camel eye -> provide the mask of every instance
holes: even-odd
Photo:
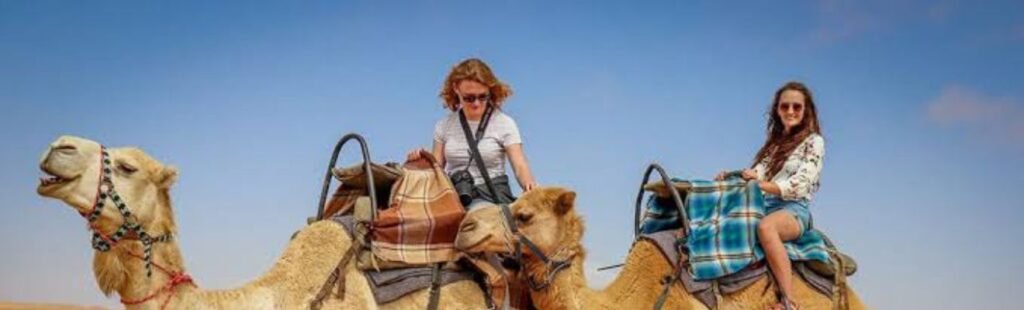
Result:
[[[524,224],[529,223],[533,216],[532,214],[528,214],[520,213],[515,216],[517,222]]]
[[[125,163],[121,162],[119,162],[117,166],[118,169],[123,172],[127,174],[131,174],[139,170],[135,167]]]

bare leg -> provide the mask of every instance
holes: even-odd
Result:
[[[783,210],[773,213],[764,218],[759,224],[758,231],[759,242],[764,250],[771,271],[776,278],[784,294],[791,298],[794,296],[792,289],[792,266],[785,248],[782,242],[793,240],[800,236],[800,227],[798,222],[790,212]]]

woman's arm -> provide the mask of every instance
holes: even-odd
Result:
[[[781,190],[779,186],[775,183],[770,181],[760,181],[758,182],[760,189],[766,193],[771,194],[777,196],[781,196]]]
[[[781,195],[781,190],[779,186],[775,183],[770,181],[765,180],[764,174],[764,164],[758,164],[752,169],[745,169],[743,172],[743,178],[746,180],[758,180],[758,184],[762,191],[766,193],[778,196]]]
[[[515,144],[507,145],[505,149],[507,153],[518,182],[523,191],[529,191],[536,187],[536,183],[530,169],[521,144],[520,142]]]
[[[446,160],[444,154],[444,143],[434,140],[431,155],[437,160],[437,164],[443,169],[445,166]],[[426,150],[422,148],[418,148],[408,152],[406,160],[409,161],[413,161],[417,160],[421,158],[420,152],[426,152]]]
[[[774,184],[778,191],[777,195],[786,200],[793,200],[807,197],[815,188],[815,184],[819,181],[825,149],[824,140],[821,136],[816,135],[809,138],[794,152],[799,152],[794,160],[798,161],[798,167],[796,172],[784,181]]]
[[[440,168],[445,168],[446,160],[444,150],[444,145],[441,141],[434,140],[433,145],[433,149],[432,153],[436,160]]]

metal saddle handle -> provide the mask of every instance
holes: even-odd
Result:
[[[316,220],[323,220],[324,210],[330,185],[332,180],[332,170],[336,164],[341,150],[346,143],[353,139],[359,143],[366,177],[369,198],[371,203],[371,221],[376,220],[377,214],[376,206],[377,206],[375,185],[371,165],[370,156],[367,144],[364,138],[360,135],[356,133],[348,133],[341,138],[334,147],[333,152],[327,167],[318,206]]]

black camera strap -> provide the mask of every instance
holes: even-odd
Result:
[[[465,119],[464,111],[460,110],[459,112],[460,116],[460,123],[463,123],[463,127],[464,133],[467,139],[467,143],[470,147],[470,160],[467,165],[472,165],[478,156],[474,156],[473,153],[476,152],[473,147],[478,145],[482,138],[488,126],[493,110],[491,106],[488,106],[485,111],[479,123],[478,124],[475,136],[475,140],[469,138],[470,136],[468,132],[468,120]]]
[[[484,181],[491,196],[495,198],[497,203],[510,203],[504,200],[503,196],[499,195],[488,173],[478,148],[478,144],[481,139],[493,112],[493,108],[488,106],[478,127],[475,140],[471,133],[469,125],[464,113],[461,110],[459,114],[460,123],[470,149],[471,157],[470,162],[475,161],[478,169]]]

